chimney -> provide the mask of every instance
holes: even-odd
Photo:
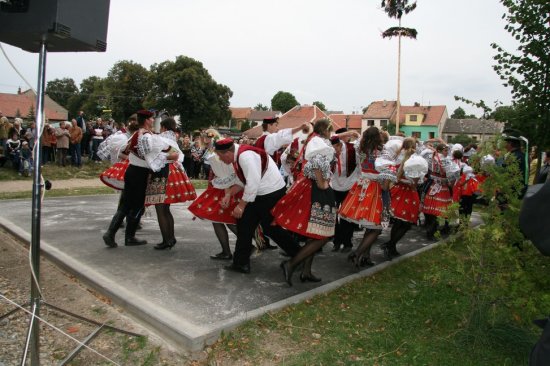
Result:
[[[419,107],[421,105],[417,102],[415,102],[414,105],[415,107]]]
[[[20,95],[21,93],[21,87],[18,87],[18,89],[17,94]]]
[[[383,100],[383,102],[382,106],[385,107],[387,106],[387,100]]]

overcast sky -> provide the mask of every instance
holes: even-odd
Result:
[[[330,110],[356,111],[376,100],[395,100],[397,92],[397,39],[382,39],[381,32],[398,23],[386,15],[380,7],[381,0],[111,0],[106,53],[47,53],[46,81],[66,77],[73,78],[77,84],[89,76],[105,77],[115,61],[131,60],[147,67],[183,55],[199,60],[216,81],[230,87],[233,92],[231,107],[254,107],[258,102],[268,106],[274,94],[280,90],[292,93],[302,105],[319,100]],[[494,41],[511,52],[517,48],[511,37],[504,29],[504,8],[498,0],[418,0],[417,10],[403,17],[403,26],[415,28],[418,32],[418,40],[402,39],[401,104],[447,105],[449,114],[460,105],[469,113],[480,115],[482,111],[455,101],[453,96],[458,95],[473,100],[483,99],[491,107],[496,100],[509,104],[510,94],[492,69],[494,50],[489,46]],[[8,55],[35,89],[37,81],[38,55],[4,44]],[[16,92],[19,86],[26,90],[25,84],[0,53],[0,92]]]

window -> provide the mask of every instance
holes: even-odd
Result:
[[[369,126],[374,126],[374,120],[367,120],[367,126],[371,127]]]
[[[380,120],[380,127],[384,127],[383,128],[387,127],[388,123],[388,120]]]
[[[411,135],[413,137],[419,139],[421,138],[421,132],[415,131],[413,131]]]
[[[411,122],[416,122],[417,120],[417,115],[411,115],[410,114],[409,119]]]
[[[477,141],[477,136],[471,136],[471,137],[473,141]]]
[[[429,138],[431,139],[435,138],[435,132],[429,132]]]

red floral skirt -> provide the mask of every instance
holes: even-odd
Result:
[[[336,210],[334,194],[331,188],[324,190],[318,189],[314,182],[306,177],[302,176],[278,202],[271,211],[274,218],[274,223],[288,230],[309,238],[318,239],[322,239],[333,236],[336,220]]]
[[[106,185],[112,188],[119,190],[124,190],[124,178],[127,167],[128,169],[129,161],[126,159],[116,163],[99,175],[100,180]]]
[[[170,163],[158,172],[152,173],[150,174],[147,185],[145,203],[146,206],[160,204],[171,204],[194,200],[196,197],[196,193],[194,188],[184,170],[177,165],[172,163]]]
[[[446,216],[444,214],[448,207],[452,202],[451,193],[449,187],[445,184],[439,184],[434,182],[428,189],[424,197],[421,210],[424,214],[428,214],[442,217]]]
[[[339,214],[341,218],[359,225],[363,227],[380,229],[383,205],[382,200],[382,190],[381,185],[377,181],[359,180],[352,187],[340,207]]]
[[[394,217],[415,224],[417,223],[420,210],[420,199],[416,187],[401,182],[394,185],[391,189],[391,208]]]
[[[207,220],[218,223],[231,224],[236,224],[236,219],[231,214],[242,196],[243,192],[239,192],[236,196],[232,197],[228,208],[222,208],[220,204],[226,192],[222,189],[214,188],[213,186],[209,186],[188,208],[192,214],[201,219]]]

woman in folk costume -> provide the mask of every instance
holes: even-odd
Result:
[[[331,122],[327,119],[321,119],[314,124],[313,135],[305,147],[303,173],[286,194],[279,201],[272,210],[275,224],[285,229],[306,237],[306,245],[293,257],[289,260],[281,263],[286,282],[292,287],[292,274],[300,263],[305,263],[300,277],[301,281],[318,282],[322,280],[312,274],[311,269],[314,255],[322,246],[326,244],[333,235],[336,221],[336,211],[334,194],[329,182],[332,175],[331,166],[335,159],[335,151],[328,139],[332,128]]]
[[[411,225],[417,223],[420,210],[420,200],[417,188],[419,180],[425,176],[428,171],[427,161],[415,153],[416,147],[416,143],[413,137],[404,139],[396,160],[397,165],[396,182],[392,187],[390,191],[391,197],[391,212],[394,219],[390,235],[390,240],[381,246],[383,250],[385,258],[389,260],[400,255],[396,248],[397,243],[405,234],[410,229]]]
[[[227,228],[228,228],[236,235],[236,220],[231,214],[240,200],[243,194],[242,190],[237,190],[235,186],[242,187],[242,183],[236,176],[233,166],[222,162],[215,153],[208,160],[211,169],[211,173],[208,179],[208,187],[188,208],[197,218],[211,221],[216,235],[222,248],[222,252],[211,256],[210,258],[216,260],[231,260],[232,256]],[[206,131],[214,136],[212,138],[214,142],[220,139],[219,133],[212,129]],[[240,191],[235,194],[236,190]]]
[[[460,169],[456,163],[455,165],[448,156],[448,148],[445,144],[441,143],[428,154],[423,154],[428,163],[429,172],[427,181],[425,187],[421,210],[425,216],[425,222],[427,238],[430,240],[434,240],[434,235],[437,230],[437,217],[444,217],[448,206],[452,203],[451,191],[449,187],[453,184],[460,174]],[[444,230],[448,230],[448,222],[446,222]]]
[[[380,234],[382,229],[381,223],[383,206],[381,178],[378,171],[375,170],[375,161],[381,154],[382,141],[379,129],[373,126],[364,131],[360,141],[356,146],[356,150],[359,156],[357,160],[361,168],[360,176],[349,192],[342,204],[339,211],[340,218],[357,224],[366,228],[362,241],[356,250],[350,253],[348,260],[352,262],[357,269],[361,265],[370,265],[374,264],[370,260],[370,248]]]
[[[173,118],[169,117],[160,122],[160,135],[150,135],[150,138],[145,139],[142,147],[146,161],[152,171],[148,179],[146,190],[145,206],[154,205],[155,207],[163,241],[155,246],[156,250],[171,249],[176,243],[174,228],[174,219],[170,209],[170,204],[179,203],[196,199],[196,192],[185,172],[182,165],[183,155],[177,143],[177,137],[176,133],[177,125]],[[177,159],[173,158],[177,153]]]
[[[116,233],[122,225],[127,212],[124,208],[124,177],[129,164],[128,156],[122,153],[131,135],[138,130],[137,121],[137,115],[135,114],[130,117],[126,133],[119,132],[110,136],[99,145],[97,153],[101,160],[110,160],[113,165],[100,175],[100,180],[106,185],[110,187],[121,191],[119,202],[117,210],[112,219],[107,230],[103,236],[104,244],[110,247],[118,247],[115,238]]]

